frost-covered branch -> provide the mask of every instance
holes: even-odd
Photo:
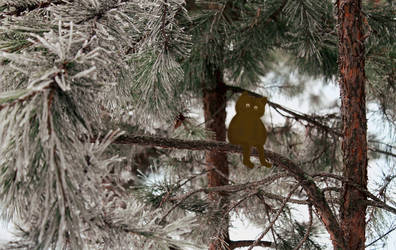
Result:
[[[268,232],[272,227],[278,218],[281,213],[282,213],[284,208],[294,192],[299,186],[300,185],[295,185],[288,195],[284,200],[281,205],[281,206],[278,210],[278,211],[274,216],[274,217],[270,223],[267,227],[259,236],[249,247],[248,250],[252,250],[253,248],[253,247],[257,246],[257,245]]]
[[[251,246],[254,242],[253,240],[240,240],[238,241],[230,241],[229,243],[229,247],[231,250],[234,249]],[[256,242],[256,246],[271,248],[276,248],[276,246],[273,242],[267,241],[261,241],[263,240]]]
[[[324,221],[326,227],[328,227],[330,232],[332,232],[336,238],[342,239],[342,232],[335,216],[332,212],[327,201],[326,200],[322,191],[317,186],[313,180],[299,167],[295,163],[283,156],[271,151],[264,150],[265,155],[274,165],[283,169],[296,179],[304,189],[315,207],[318,211]],[[114,143],[125,144],[133,144],[157,146],[168,148],[172,148],[196,150],[203,150],[241,153],[242,149],[238,146],[222,142],[210,141],[190,141],[149,136],[131,135],[125,135],[118,138]],[[258,155],[256,151],[254,155]]]
[[[22,13],[29,13],[29,11],[33,11],[33,10],[46,8],[50,6],[51,5],[66,4],[66,1],[62,0],[50,0],[46,1],[32,2],[31,3],[18,5],[18,3],[12,3],[14,4],[9,3],[3,5],[9,8],[14,8],[14,10],[12,11],[7,12],[3,13],[6,15],[0,15],[0,19],[5,18],[5,16],[20,16],[24,14]],[[69,0],[70,3],[74,0]],[[4,7],[2,6],[0,6],[0,7]]]
[[[106,158],[103,153],[114,138],[120,134],[118,131],[109,133],[99,141],[91,143],[79,141],[80,134],[91,134],[91,124],[97,119],[93,99],[107,81],[97,78],[97,69],[106,70],[107,59],[105,50],[94,45],[95,38],[80,32],[70,22],[66,30],[60,21],[55,29],[40,35],[33,32],[24,34],[31,45],[24,53],[12,53],[0,52],[0,59],[5,66],[3,71],[10,76],[17,77],[19,84],[16,90],[5,91],[0,94],[0,142],[0,179],[2,208],[1,215],[8,220],[16,219],[27,232],[21,240],[21,244],[28,244],[39,249],[62,249],[66,248],[80,249],[89,244],[84,236],[98,229],[103,220],[103,202],[98,192],[102,176],[106,175],[110,166],[116,165],[121,159],[117,156]],[[2,84],[2,89],[12,89],[14,78],[8,76]],[[97,234],[96,240],[109,239],[110,232],[108,236]],[[87,118],[91,123],[85,122]]]

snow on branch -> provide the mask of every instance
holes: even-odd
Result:
[[[304,189],[312,203],[316,208],[318,213],[322,218],[326,226],[334,237],[342,242],[343,236],[340,226],[328,203],[325,198],[323,191],[319,189],[314,180],[292,161],[285,157],[269,150],[264,150],[266,157],[271,160],[274,165],[279,167],[286,171],[297,180]],[[169,148],[173,148],[195,150],[201,150],[231,152],[242,152],[242,149],[238,146],[232,145],[224,142],[208,141],[203,141],[199,140],[195,141],[189,141],[178,139],[163,138],[159,137],[135,135],[124,135],[117,138],[113,143],[122,144],[135,144],[156,146]],[[257,155],[256,151],[253,155]]]
[[[323,177],[323,174],[319,174],[311,176],[306,173],[295,163],[289,159],[277,153],[268,150],[264,150],[266,156],[274,165],[279,167],[286,171],[289,175],[294,177],[304,189],[309,197],[309,201],[315,206],[319,215],[324,219],[326,226],[330,227],[336,237],[342,237],[342,232],[336,219],[329,206],[329,201],[326,200],[324,194],[324,190],[319,189],[313,179],[316,177]],[[185,140],[152,136],[134,135],[122,135],[113,142],[116,144],[136,144],[150,146],[178,149],[197,150],[216,151],[235,153],[242,153],[242,149],[238,146],[224,142],[197,140]],[[396,214],[396,209],[383,202],[367,190],[361,190],[373,200],[368,204],[379,207]],[[197,190],[193,192],[224,191],[229,191],[234,192],[239,190],[238,186],[233,185],[229,186],[217,187],[212,190],[206,188]],[[331,177],[345,182],[341,176],[335,175],[327,175],[324,177]],[[257,157],[259,154],[255,151],[251,154]],[[300,203],[306,203],[303,201],[297,201]],[[352,185],[354,183],[347,182]]]

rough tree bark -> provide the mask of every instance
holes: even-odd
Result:
[[[367,189],[367,130],[365,96],[365,58],[364,54],[365,50],[364,43],[365,37],[363,31],[363,14],[361,10],[361,0],[337,0],[338,16],[338,31],[339,43],[338,47],[339,55],[339,70],[340,76],[339,80],[341,95],[341,110],[343,125],[343,139],[342,143],[344,175],[345,179],[358,185],[363,189]],[[344,233],[345,243],[348,250],[364,249],[365,245],[365,233],[366,223],[365,219],[367,203],[366,202],[367,198],[365,194],[346,182],[343,186],[342,200],[340,208],[341,222],[341,227]]]
[[[225,123],[226,117],[226,88],[223,80],[222,71],[215,68],[208,70],[213,73],[212,77],[213,84],[207,84],[210,86],[216,86],[213,88],[204,88],[203,93],[203,97],[205,125],[206,129],[213,132],[214,134],[212,139],[219,141],[226,141],[226,127]],[[225,152],[211,151],[206,151],[206,159],[208,174],[207,173],[208,183],[208,187],[214,187],[228,184],[229,170],[227,160],[227,155]],[[224,217],[222,225],[216,225],[220,227],[219,237],[212,240],[209,245],[209,250],[215,250],[224,249],[224,243],[229,243],[229,233],[228,231],[229,217],[227,213]],[[226,213],[229,201],[227,193],[219,192],[214,192],[209,194],[209,197],[222,213],[221,214]]]

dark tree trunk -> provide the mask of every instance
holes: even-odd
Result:
[[[364,189],[367,189],[367,143],[366,139],[367,133],[365,96],[365,73],[364,68],[365,64],[363,24],[361,8],[361,0],[341,0],[337,1],[338,13],[339,61],[339,67],[340,77],[339,81],[341,94],[341,109],[343,125],[343,139],[342,146],[343,156],[344,178]],[[344,183],[343,188],[341,207],[341,227],[344,233],[345,243],[348,250],[364,249],[365,243],[365,233],[366,223],[365,219],[366,211],[366,195],[353,185],[349,183]]]
[[[226,114],[226,89],[222,77],[222,72],[219,70],[213,70],[213,79],[214,83],[209,85],[216,86],[211,89],[204,89],[203,92],[204,115],[205,119],[206,129],[213,132],[215,137],[211,138],[218,141],[226,141],[226,128],[225,124]],[[225,152],[209,151],[206,154],[208,185],[210,187],[220,186],[228,184],[229,170],[227,160],[227,156]],[[226,193],[217,192],[209,193],[209,198],[216,206],[224,216],[221,225],[216,225],[220,230],[220,234],[214,236],[219,236],[219,238],[212,240],[209,245],[209,250],[215,250],[224,249],[222,246],[224,242],[229,242],[229,236],[228,229],[229,217],[227,213],[228,197]]]

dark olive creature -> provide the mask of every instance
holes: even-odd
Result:
[[[264,115],[267,98],[265,97],[258,98],[250,95],[245,91],[239,98],[236,103],[235,110],[236,108],[236,113],[229,125],[228,132],[228,138],[230,143],[242,146],[243,152],[243,164],[252,169],[254,165],[250,160],[250,149],[255,146],[259,154],[260,163],[268,168],[272,165],[265,160],[263,144],[264,146],[267,136],[267,132],[265,127],[260,118]]]

